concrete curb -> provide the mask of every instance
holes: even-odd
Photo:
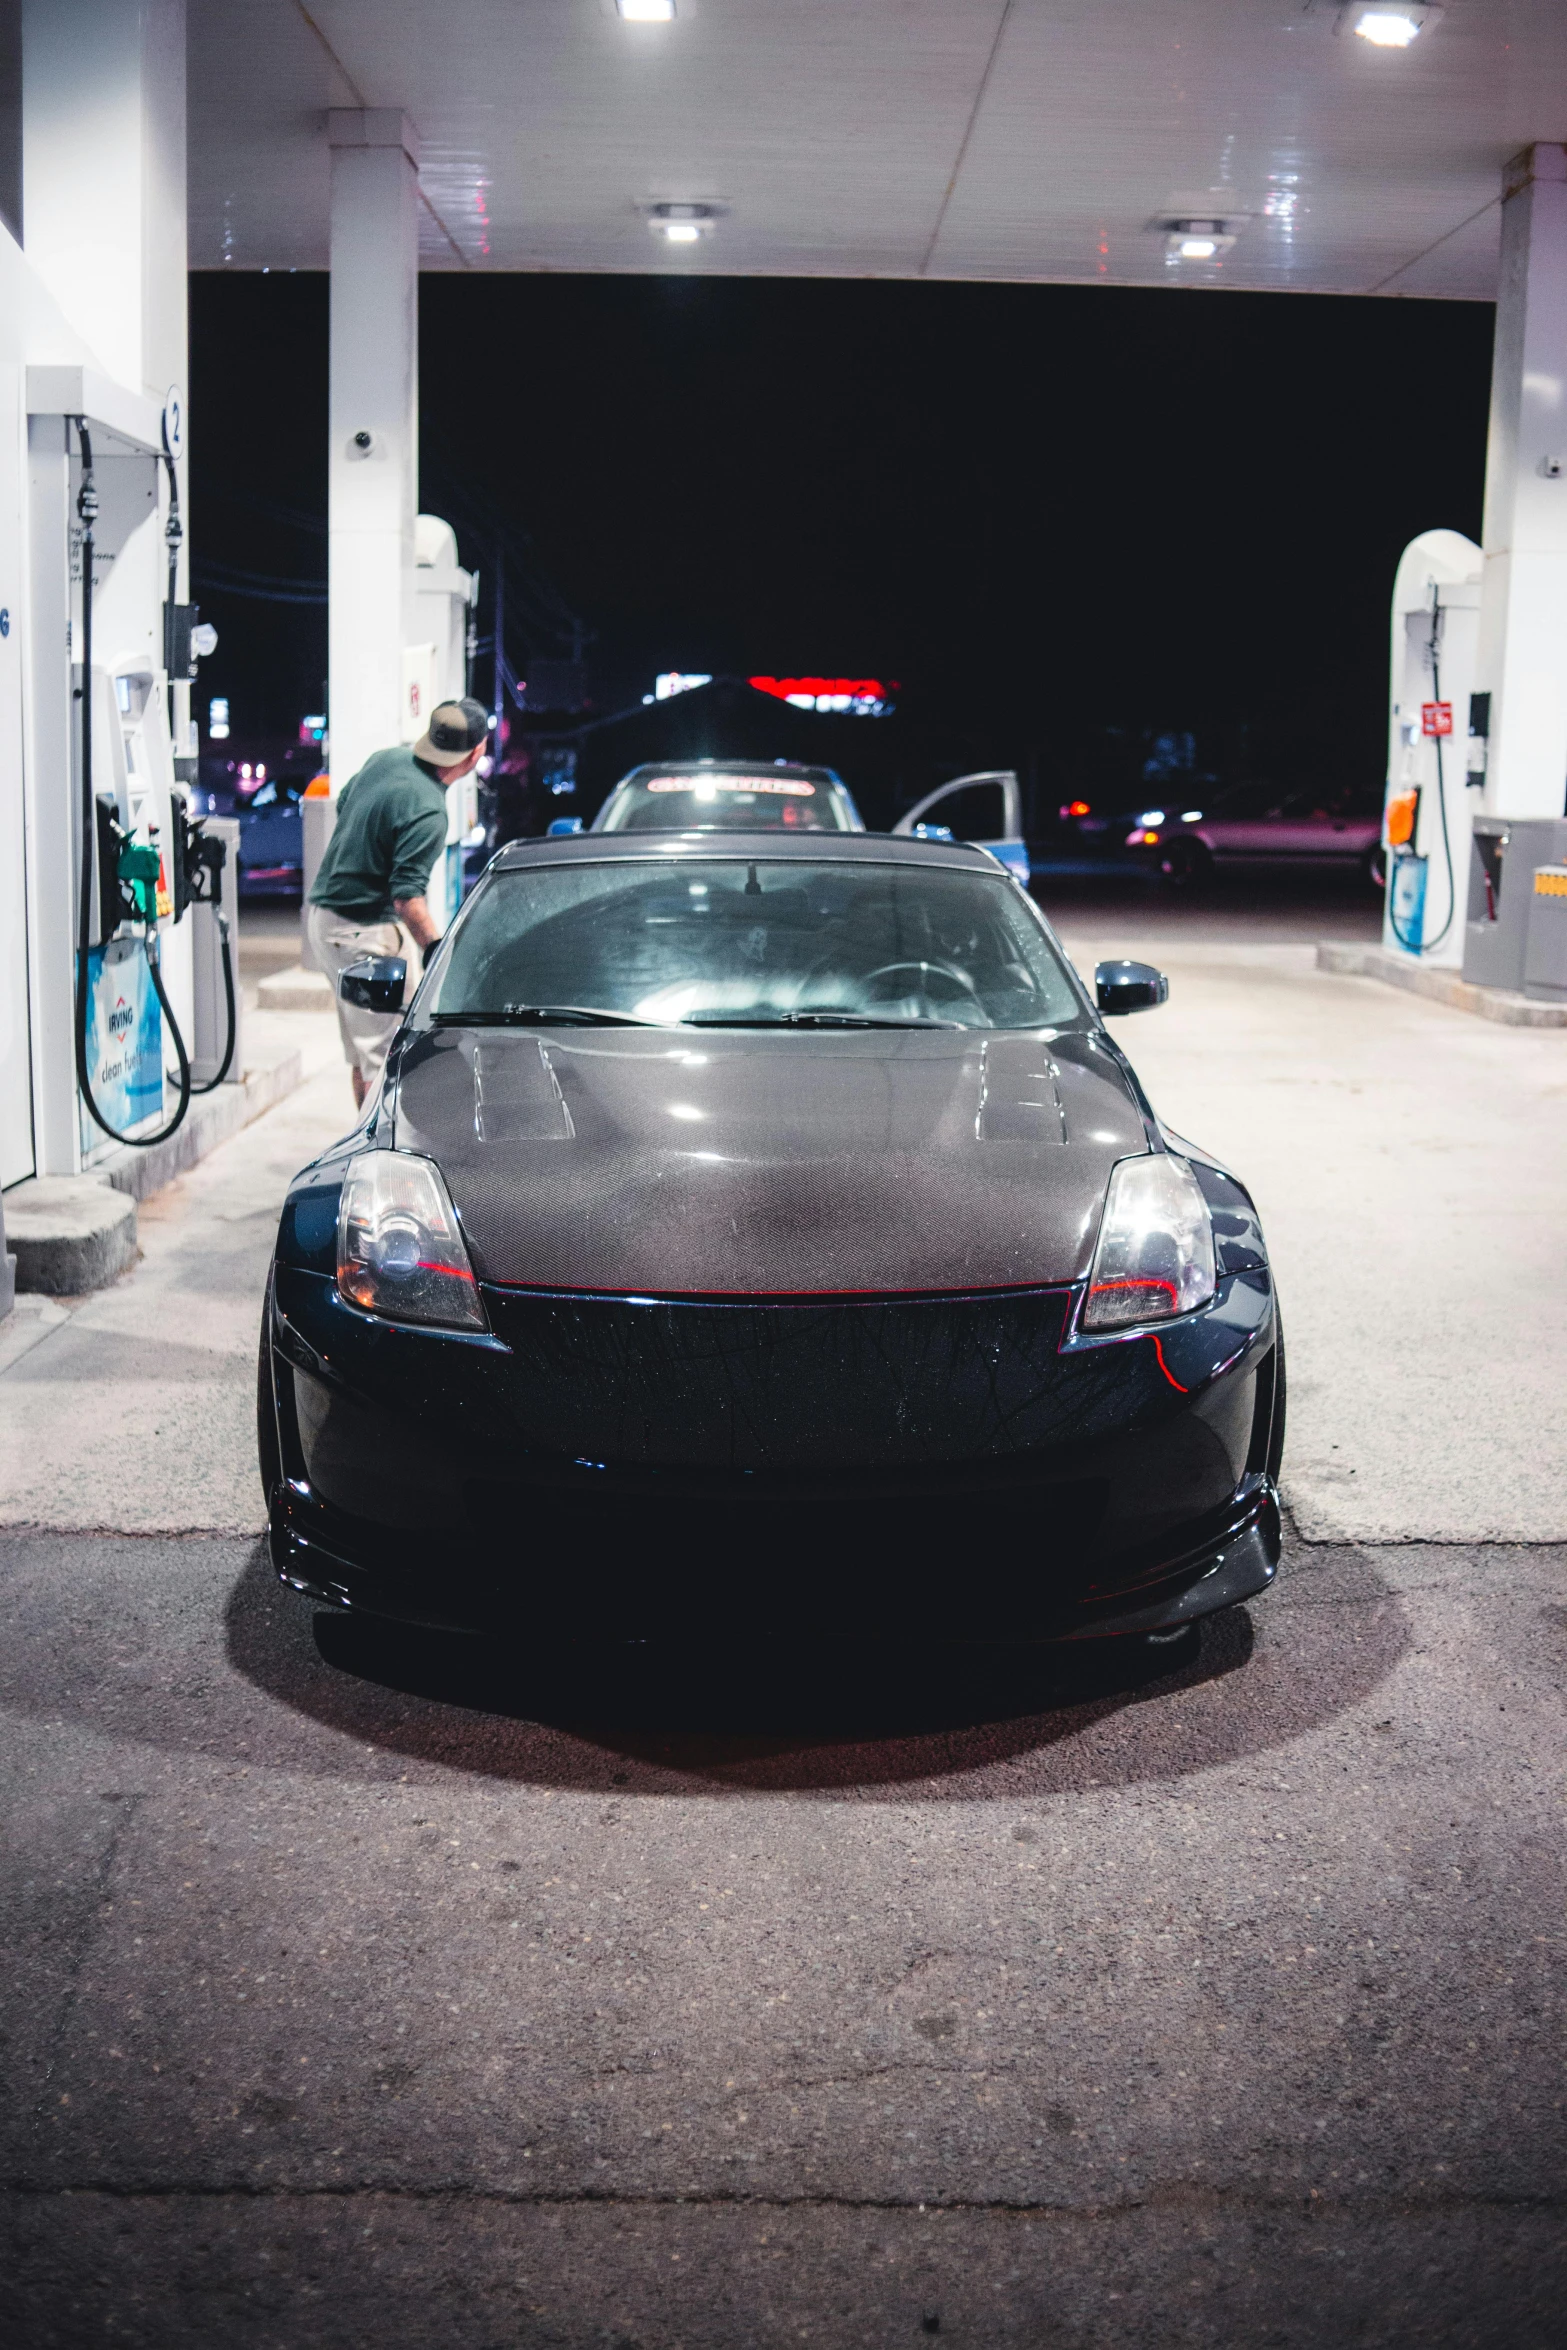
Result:
[[[269,1065],[249,1069],[240,1083],[222,1085],[216,1092],[193,1101],[183,1126],[166,1142],[141,1151],[129,1146],[118,1147],[93,1166],[92,1173],[105,1178],[116,1190],[138,1200],[148,1197],[303,1083],[304,1055],[297,1046]],[[8,1207],[17,1194],[8,1194]]]
[[[257,990],[258,1006],[270,1012],[331,1011],[335,1009],[335,999],[328,975],[299,965],[277,972],[260,981]]]
[[[1420,963],[1373,944],[1322,942],[1315,948],[1318,969],[1343,975],[1363,976],[1494,1022],[1524,1027],[1556,1029],[1567,1028],[1567,1003],[1540,1002],[1518,993],[1481,987],[1465,981],[1457,970]]]
[[[18,1290],[53,1295],[73,1295],[108,1285],[134,1261],[137,1253],[137,1215],[135,1203],[99,1176],[36,1177],[14,1188],[7,1198],[7,1232],[16,1256]]]
[[[15,1255],[17,1291],[69,1297],[102,1288],[119,1277],[138,1255],[136,1203],[158,1190],[298,1088],[305,1079],[305,1051],[295,1043],[277,1052],[276,1058],[248,1070],[243,1078],[193,1102],[182,1126],[167,1142],[142,1150],[118,1146],[80,1176],[30,1178],[5,1194],[6,1238]]]

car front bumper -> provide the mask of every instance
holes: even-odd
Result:
[[[1054,1640],[1173,1629],[1267,1588],[1278,1562],[1276,1320],[1268,1275],[1227,1276],[1212,1307],[1150,1336],[1087,1344],[1074,1335],[1076,1293],[1060,1289],[951,1298],[743,1304],[485,1291],[492,1333],[472,1338],[382,1323],[345,1304],[328,1276],[284,1264],[275,1269],[263,1339],[262,1408],[272,1559],[282,1581],[319,1603],[432,1626],[650,1634],[692,1627]]]

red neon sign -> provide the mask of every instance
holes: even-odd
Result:
[[[800,707],[831,713],[877,714],[889,706],[889,689],[880,679],[806,676],[791,677],[753,676],[747,680],[753,688]]]

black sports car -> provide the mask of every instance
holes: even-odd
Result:
[[[739,1619],[821,1639],[852,1629],[1030,1641],[1128,1632],[1171,1641],[1199,1617],[1263,1590],[1276,1570],[1283,1346],[1262,1232],[1241,1182],[1160,1124],[1102,1017],[1163,1001],[1166,983],[1145,965],[1101,964],[1092,1001],[1030,898],[987,852],[945,841],[768,833],[518,841],[499,854],[430,962],[390,1053],[384,1087],[355,1131],[295,1179],[281,1218],[260,1343],[260,1451],[277,1573],[314,1602],[436,1626],[601,1629],[629,1636]],[[341,983],[354,1001],[400,1010],[406,974],[396,959],[354,965]]]

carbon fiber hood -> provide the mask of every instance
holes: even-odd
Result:
[[[981,1289],[1085,1276],[1109,1173],[1116,1159],[1149,1147],[1141,1113],[1116,1054],[1093,1030],[992,1035],[961,1031],[769,1033],[559,1029],[420,1031],[403,1050],[395,1096],[395,1143],[441,1163],[482,1280],[549,1288],[705,1296]]]

